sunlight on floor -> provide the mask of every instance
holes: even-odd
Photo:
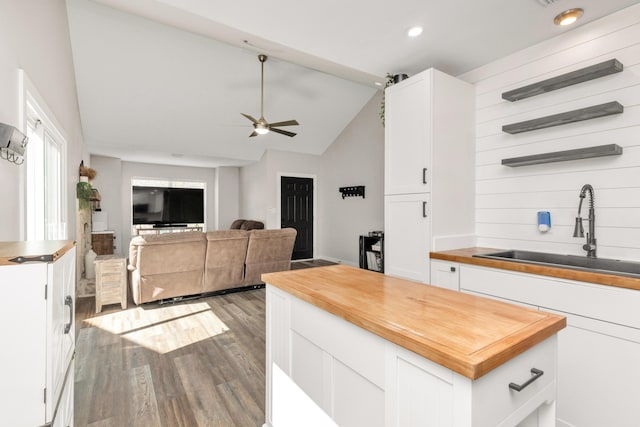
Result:
[[[88,324],[124,338],[160,354],[164,354],[223,333],[229,330],[228,326],[216,315],[208,304],[203,303],[174,305],[163,307],[146,308],[138,307],[132,310],[120,311],[84,320]]]

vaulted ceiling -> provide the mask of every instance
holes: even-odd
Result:
[[[455,76],[571,29],[555,26],[552,19],[558,12],[578,6],[586,11],[578,26],[631,5],[640,0],[448,0],[444,1],[398,0],[391,2],[364,0],[326,0],[315,2],[295,0],[262,1],[178,0],[67,0],[72,47],[83,130],[89,152],[134,161],[201,166],[242,165],[259,159],[266,148],[321,155],[377,91],[387,72],[413,74],[433,66]],[[301,125],[285,129],[299,133],[293,138],[271,133],[249,139],[252,127],[240,113],[260,116],[260,66],[257,53],[266,53],[264,118],[272,122],[296,119]],[[405,34],[414,24],[424,27],[423,35],[410,40]]]

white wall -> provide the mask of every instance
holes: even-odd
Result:
[[[128,236],[129,238],[128,225],[123,228],[122,217],[122,204],[126,201],[121,192],[122,160],[110,157],[91,155],[91,167],[98,172],[91,185],[98,190],[101,196],[101,208],[108,216],[108,229],[114,231],[115,239],[115,247],[114,252],[120,254],[126,253],[128,249]]]
[[[280,228],[279,176],[315,177],[315,212],[316,232],[314,242],[314,256],[335,260],[354,265],[358,265],[358,236],[372,230],[383,230],[384,132],[379,119],[381,91],[370,100],[327,150],[320,156],[308,155],[271,150],[267,151],[260,161],[240,169],[240,187],[241,191],[240,214],[241,218],[263,220],[268,228]],[[352,185],[366,185],[366,198],[342,198],[337,188]]]
[[[585,255],[581,247],[585,240],[571,237],[579,201],[578,194],[583,184],[590,184],[595,188],[596,210],[596,236],[598,240],[598,257],[640,260],[640,93],[640,4],[565,33],[553,39],[516,53],[465,74],[461,78],[476,84],[476,230],[479,246],[536,250]],[[512,103],[501,99],[500,93],[616,57],[624,66],[624,72]],[[618,100],[624,107],[624,114],[514,135],[500,132],[503,125],[598,104]],[[500,165],[501,159],[606,144],[619,144],[625,152],[620,156],[511,168]],[[547,210],[551,212],[552,229],[545,235],[536,230],[536,211]],[[583,206],[583,217],[587,216]]]
[[[7,0],[2,2],[2,9],[0,13],[0,93],[2,97],[0,104],[0,122],[20,127],[18,113],[18,69],[23,68],[39,93],[43,98],[68,137],[67,158],[68,225],[69,237],[74,240],[76,207],[75,186],[78,181],[78,167],[81,159],[88,159],[83,141],[78,107],[65,4],[63,0]],[[0,240],[18,240],[25,237],[23,221],[24,212],[23,207],[24,194],[23,175],[25,165],[18,166],[0,159],[0,180],[3,184],[0,188]]]
[[[239,176],[240,180],[240,190],[239,217],[243,219],[251,219],[266,222],[267,212],[267,194],[266,190],[267,170],[266,152],[259,161],[241,168]]]
[[[384,220],[384,131],[379,118],[379,113],[382,91],[369,101],[360,112],[322,156],[322,189],[320,193],[319,220],[321,257],[335,259],[354,265],[358,265],[359,236],[373,230],[383,230]],[[355,197],[342,199],[339,187],[365,185],[365,198]]]
[[[233,221],[239,218],[239,167],[220,167],[215,169],[215,180],[216,184],[215,195],[215,199],[216,223],[210,229],[229,229]]]

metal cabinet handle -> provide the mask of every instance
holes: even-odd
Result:
[[[71,296],[66,296],[64,304],[69,307],[69,321],[64,327],[64,334],[68,334],[70,331],[73,320],[74,313],[73,312],[73,300]]]
[[[424,218],[428,217],[426,207],[427,207],[427,203],[428,202],[424,201],[422,203],[422,214]]]
[[[530,372],[531,372],[532,376],[525,382],[521,385],[513,383],[513,382],[509,384],[509,388],[519,392],[535,381],[543,375],[544,373],[543,371],[535,368],[532,368]]]
[[[427,170],[427,168],[423,168],[422,175],[423,180],[423,184],[427,184],[427,180],[426,176],[428,168]]]
[[[456,272],[456,267],[452,267],[454,266],[450,267],[450,272]]]

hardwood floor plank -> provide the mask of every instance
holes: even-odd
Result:
[[[160,419],[154,386],[149,365],[145,366],[134,368],[130,371],[129,384],[133,392],[129,401],[133,417],[131,420],[132,425],[139,426],[160,426]]]
[[[197,426],[198,423],[193,413],[188,399],[186,395],[176,397],[165,400],[159,405],[159,410],[161,418],[162,427],[190,427]]]
[[[253,400],[241,381],[235,380],[218,386],[218,390],[221,397],[227,410],[234,422],[235,426],[247,426],[251,425],[260,426],[264,421],[264,413],[256,402]]]
[[[191,354],[181,357],[177,357],[175,361],[177,369],[182,380],[192,410],[199,426],[228,426],[230,427],[235,425],[223,403],[221,398],[212,379],[208,374],[209,370],[197,354]]]
[[[122,310],[116,305],[105,306],[101,313],[95,314],[93,298],[79,298],[76,311],[77,352],[76,367],[75,426],[193,426],[256,427],[264,423],[265,378],[265,289],[249,291],[216,296],[173,304],[147,304]]]

